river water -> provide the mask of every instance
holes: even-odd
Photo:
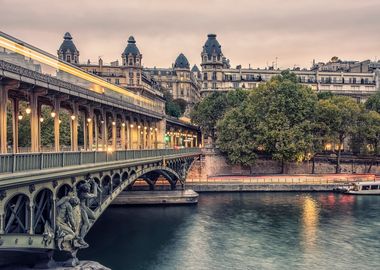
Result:
[[[201,194],[198,206],[110,207],[93,227],[86,239],[91,246],[79,254],[80,258],[94,260],[115,270],[132,270],[137,269],[158,270],[249,269],[380,269],[380,196],[357,196],[328,193],[225,193],[221,194]]]

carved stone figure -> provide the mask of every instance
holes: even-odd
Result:
[[[78,186],[78,196],[80,201],[81,221],[81,226],[79,232],[79,244],[88,244],[84,241],[84,237],[89,229],[91,224],[96,218],[93,211],[89,207],[92,200],[97,198],[98,194],[98,186],[96,182],[92,179],[88,179],[83,183]]]
[[[84,248],[89,245],[81,243],[80,238],[78,233],[80,230],[81,216],[80,205],[79,207],[80,201],[77,196],[65,196],[57,202],[57,216],[56,220],[57,230],[57,237],[56,235],[58,249],[62,250],[72,252],[80,248]]]

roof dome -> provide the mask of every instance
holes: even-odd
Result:
[[[79,53],[79,52],[74,44],[72,40],[72,37],[70,33],[68,32],[66,32],[63,38],[64,38],[64,40],[59,49],[62,53],[66,53],[68,50],[71,53]]]
[[[221,50],[221,46],[219,43],[216,38],[216,34],[208,34],[208,38],[204,46],[203,47],[203,52],[207,54],[210,59],[212,57],[210,56],[214,53],[216,53],[218,55],[219,55],[223,52]]]
[[[175,62],[174,67],[177,68],[190,69],[190,66],[188,61],[186,57],[185,57],[183,53],[181,53],[177,58]]]
[[[126,55],[130,54],[135,55],[140,55],[140,52],[136,45],[136,42],[133,36],[130,36],[128,40],[128,44],[125,49],[123,53],[123,55]]]

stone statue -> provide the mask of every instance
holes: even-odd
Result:
[[[81,226],[79,232],[80,244],[88,244],[84,241],[84,237],[89,229],[91,224],[96,218],[93,211],[89,208],[91,200],[96,199],[98,195],[98,185],[93,179],[89,179],[79,185],[77,191],[80,202],[81,220]]]
[[[80,227],[81,217],[80,215],[81,213],[79,205],[80,201],[77,196],[65,196],[58,201],[56,206],[57,208],[57,216],[56,220],[57,230],[57,245],[60,250],[68,251],[71,252],[79,248],[84,248],[88,246],[87,244],[81,243],[80,238],[78,234]]]

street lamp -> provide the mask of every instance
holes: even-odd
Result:
[[[45,120],[44,119],[43,117],[40,117],[40,121],[41,123]]]
[[[91,118],[87,118],[87,122],[91,122],[93,120]]]
[[[23,119],[23,115],[21,114],[19,114],[18,117],[19,120],[22,120]]]
[[[51,113],[51,117],[54,118],[56,117],[56,114],[53,110]]]
[[[74,121],[76,117],[75,115],[71,115],[71,119]]]
[[[28,113],[28,116],[31,112],[31,108],[28,106],[25,111],[27,115]]]

